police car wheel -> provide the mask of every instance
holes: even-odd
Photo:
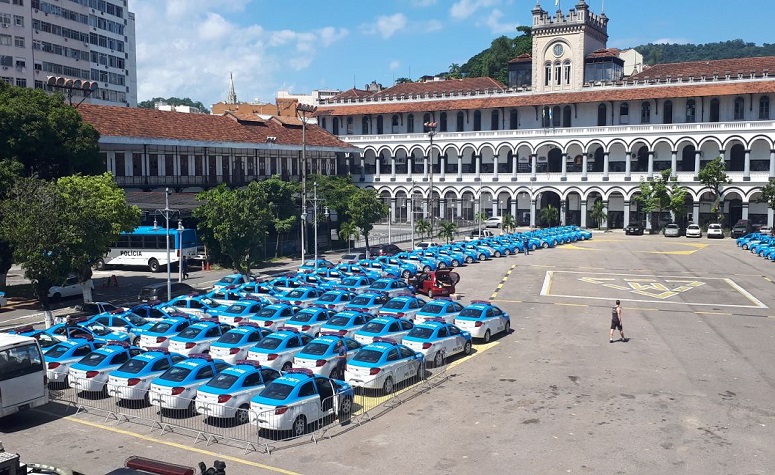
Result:
[[[391,377],[387,377],[383,385],[383,390],[384,394],[390,394],[394,391],[394,386],[393,381]]]
[[[504,333],[507,334],[510,332],[510,322],[507,321],[505,325],[505,328]]]
[[[132,340],[132,345],[135,346],[139,346],[141,338],[138,336]]]
[[[299,436],[303,435],[306,431],[307,426],[307,422],[305,416],[301,415],[294,420],[292,427],[292,431],[294,436]]]
[[[434,297],[434,293],[432,289],[429,289],[428,292],[428,297],[432,299]]]
[[[240,425],[245,424],[249,422],[249,406],[246,404],[244,404],[237,409],[235,416],[235,420],[236,424]]]
[[[348,397],[343,399],[340,405],[339,412],[338,416],[340,420],[345,420],[350,418],[352,410],[352,399]]]
[[[491,339],[491,333],[489,329],[485,332],[483,339],[485,343],[489,343]]]
[[[95,262],[94,267],[95,269],[100,271],[105,269],[106,267],[105,262],[103,259],[99,259]]]
[[[457,267],[460,266],[460,262],[457,260],[453,260],[452,265],[453,267]]]
[[[423,272],[428,272],[432,269],[427,265],[423,267]]]
[[[545,249],[549,247],[548,243],[544,242],[541,246]]]
[[[496,258],[502,257],[501,256],[501,255],[500,251],[495,251],[494,256]]]
[[[435,355],[434,360],[434,367],[439,367],[443,365],[444,360],[444,356],[442,352],[438,351]]]
[[[463,350],[464,354],[468,355],[471,354],[472,349],[472,345],[470,341],[466,341],[465,345],[464,343],[464,348]]]
[[[466,259],[466,263],[470,264],[471,263],[473,262],[473,257],[469,256],[467,256]]]

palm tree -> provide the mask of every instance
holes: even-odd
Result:
[[[340,238],[347,241],[348,247],[348,254],[351,250],[351,237],[356,239],[361,235],[357,227],[354,223],[350,222],[344,222],[340,224],[340,228],[338,234]]]
[[[504,232],[511,232],[517,228],[517,224],[515,218],[509,213],[505,213],[502,218],[502,228]]]
[[[591,211],[590,212],[590,217],[597,222],[598,228],[599,230],[601,227],[601,222],[607,219],[607,215],[605,212],[605,206],[602,201],[603,200],[599,200],[594,203]]]
[[[446,239],[447,243],[451,242],[455,237],[458,231],[458,227],[455,223],[451,222],[441,222],[440,225],[440,229],[438,235],[439,239]]]
[[[550,204],[546,207],[541,209],[539,215],[542,221],[548,224],[549,228],[555,225],[555,223],[559,221],[559,209],[555,208]]]
[[[487,213],[483,211],[479,211],[475,216],[475,220],[478,225],[479,229],[483,228],[482,227],[482,223],[487,219]]]
[[[415,229],[420,235],[420,239],[423,240],[426,233],[430,233],[431,229],[431,224],[428,220],[424,219],[419,219],[415,224]]]

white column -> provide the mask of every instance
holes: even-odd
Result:
[[[587,227],[587,199],[582,197],[582,199],[580,203],[580,227],[585,228]]]
[[[391,155],[391,180],[395,182],[396,174],[396,157],[395,155]]]
[[[536,180],[537,172],[537,155],[535,154],[530,154],[531,166],[531,180],[535,181]]]
[[[423,177],[426,181],[427,180],[429,175],[429,157],[425,155],[423,165]]]
[[[390,201],[390,211],[389,220],[390,222],[395,223],[396,221],[395,216],[396,218],[396,204],[397,198],[391,196]]]
[[[268,156],[264,156],[263,159],[265,163],[265,170],[266,176],[271,177],[272,175],[272,169],[271,165],[272,159]],[[304,166],[303,161],[302,159],[301,168],[305,167]],[[301,169],[299,174],[303,174]]]
[[[631,209],[630,210],[631,205],[631,201],[624,201],[623,210],[623,228],[626,228],[629,224],[630,215]],[[629,153],[628,155],[628,161],[629,159]]]
[[[561,167],[561,176],[562,180],[566,180],[567,178],[567,161],[568,155],[567,153],[563,153],[561,158],[562,162]]]
[[[772,208],[768,208],[767,213],[767,225],[771,227],[775,224],[774,221],[774,216],[775,212]]]
[[[411,176],[413,172],[414,160],[413,155],[409,155],[408,157],[407,155],[407,176]]]
[[[462,172],[463,162],[463,158],[462,154],[460,154],[457,161],[458,163],[457,172],[457,176],[458,180],[462,180]]]
[[[770,150],[769,174],[770,178],[775,177],[775,150]]]
[[[375,158],[375,180],[380,180],[381,168],[380,164],[381,160],[381,155],[377,155]]]
[[[512,181],[516,181],[517,176],[518,162],[518,157],[515,151],[512,155]]]
[[[587,179],[588,159],[588,155],[589,154],[586,153],[582,154],[582,181],[586,181]]]
[[[457,200],[456,203],[456,214],[458,218],[462,218],[462,200]]]
[[[365,179],[365,156],[361,155],[360,158],[360,175],[361,179]]]
[[[648,154],[648,160],[647,175],[648,179],[653,179],[654,171],[654,166],[655,152],[653,151],[649,151]]]
[[[676,177],[677,175],[677,151],[673,150],[675,151],[671,151],[671,177]]]
[[[481,167],[481,155],[476,155],[474,156],[475,164],[475,177],[478,181],[480,179]]]
[[[600,227],[604,229],[608,229],[608,225],[607,218],[602,218],[600,223]],[[608,205],[609,205],[608,201],[603,200],[603,212],[607,217],[608,211]]]
[[[693,203],[692,214],[692,222],[696,224],[699,224],[700,216],[699,218],[700,212],[700,203],[697,201]]]
[[[566,200],[561,200],[560,204],[559,217],[561,227],[566,225],[567,208],[566,204]]]
[[[609,157],[610,153],[606,151],[606,152],[603,153],[603,179],[606,180],[609,178],[609,163],[610,159]]]
[[[749,181],[750,179],[750,150],[745,150],[744,167],[743,181]]]
[[[531,229],[536,227],[536,200],[531,197],[530,206],[530,225]]]
[[[518,203],[517,199],[512,199],[511,202],[511,214],[515,221],[517,220],[518,204]]]
[[[439,157],[440,167],[440,174],[439,172],[440,181],[444,181],[445,179],[446,158],[446,155],[441,155],[440,153]]]
[[[748,219],[749,217],[749,203],[747,202],[743,202],[742,205],[742,219]]]
[[[701,156],[702,152],[700,150],[696,150],[695,152],[694,169],[694,176],[695,182],[698,178],[698,175],[700,170],[701,162]]]
[[[625,164],[625,181],[629,181],[631,177],[631,164],[633,156],[633,154],[631,153],[626,153],[625,156],[626,163]]]

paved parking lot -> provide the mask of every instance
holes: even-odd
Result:
[[[160,434],[88,415],[61,416],[55,407],[1,422],[0,437],[7,450],[21,452],[23,460],[60,463],[86,474],[105,474],[135,453],[185,464],[224,458],[229,474],[298,473],[333,474],[371,472],[389,468],[396,473],[747,473],[770,473],[775,462],[771,444],[775,437],[775,291],[775,265],[736,248],[732,240],[711,241],[596,233],[593,240],[461,268],[460,300],[491,299],[511,314],[513,333],[496,340],[489,348],[448,369],[450,378],[439,387],[407,401],[378,418],[333,438],[265,454],[251,453],[223,445],[211,445],[175,434]],[[610,308],[615,299],[622,299],[624,328],[629,342],[608,343]]]

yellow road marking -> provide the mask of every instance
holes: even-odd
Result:
[[[157,438],[128,431],[92,422],[79,419],[72,416],[65,416],[64,419],[84,425],[109,431],[116,433],[133,437],[143,440],[197,453],[219,459],[223,459],[242,464],[278,473],[289,475],[300,475],[299,473],[268,465],[227,455],[168,441],[162,440]],[[40,410],[40,411],[54,416],[56,415],[47,411]]]
[[[567,244],[563,246],[562,245],[562,249],[584,250],[589,251],[597,251],[601,249],[596,249],[584,247],[581,247],[574,244]]]
[[[553,304],[557,305],[566,306],[584,307],[588,307],[590,305],[584,304],[565,303],[556,302]]]
[[[700,311],[695,311],[694,313],[698,314],[702,314],[721,315],[732,315],[731,313],[719,312]]]
[[[515,303],[523,303],[523,301],[519,300],[514,300],[496,299],[490,299],[491,301],[496,302]]]
[[[627,310],[632,310],[651,311],[657,311],[660,309],[654,308],[649,308],[631,307],[626,307]]]

